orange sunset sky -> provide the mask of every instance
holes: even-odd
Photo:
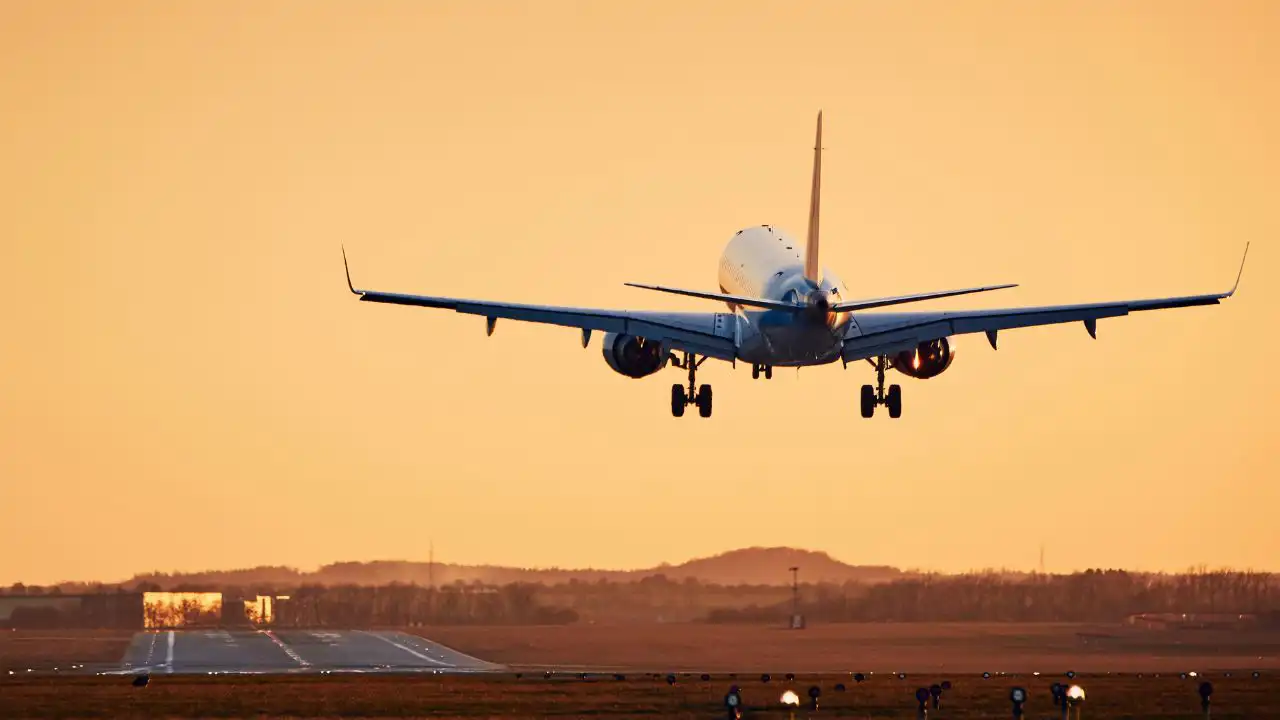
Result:
[[[7,0],[0,5],[0,220],[5,298],[0,307],[0,583],[123,578],[137,571],[426,558],[433,539],[438,561],[635,568],[757,544],[824,549],[843,561],[945,570],[1036,567],[1042,542],[1051,572],[1096,566],[1178,571],[1194,564],[1279,569],[1277,247],[1280,237],[1280,2],[1250,2],[529,2],[361,1],[89,2]],[[345,289],[339,246],[345,243],[357,285],[379,289],[567,305],[711,311],[716,304],[624,288],[626,280],[714,290],[720,249],[739,227],[767,223],[804,233],[814,115],[824,109],[823,259],[861,298],[1013,281],[1021,288],[917,309],[1111,300],[1226,290],[1246,242],[1253,242],[1239,295],[1221,305],[1102,320],[1096,342],[1077,324],[1007,332],[994,353],[981,336],[961,336],[952,369],[929,382],[903,378],[904,418],[859,418],[856,392],[874,376],[866,364],[777,371],[772,382],[751,382],[748,366],[709,362],[699,375],[717,391],[714,418],[671,418],[667,393],[679,370],[636,381],[617,375],[569,329],[501,322],[491,339],[476,316],[360,303]]]

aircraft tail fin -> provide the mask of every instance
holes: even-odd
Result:
[[[819,248],[819,231],[822,140],[822,111],[818,112],[814,153],[812,182],[807,235],[804,262],[804,274],[806,278],[816,285],[820,281]]]

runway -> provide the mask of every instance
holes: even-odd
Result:
[[[483,661],[414,635],[389,631],[266,630],[251,631],[201,630],[176,630],[137,633],[133,638],[115,674],[149,673],[164,674],[346,672],[424,672],[471,673],[503,670],[503,666]]]

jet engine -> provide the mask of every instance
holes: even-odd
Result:
[[[919,379],[931,378],[940,374],[950,366],[955,356],[955,350],[945,337],[935,340],[921,343],[913,350],[905,350],[891,357],[891,366],[896,370],[907,376]]]
[[[656,373],[666,365],[667,353],[660,342],[647,340],[642,337],[613,333],[607,333],[604,338],[602,350],[605,361],[613,371],[631,378],[640,378]]]

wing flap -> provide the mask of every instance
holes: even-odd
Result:
[[[582,330],[624,333],[662,341],[672,348],[728,361],[736,360],[736,347],[734,341],[734,316],[727,313],[675,313],[623,311],[603,309],[563,307],[489,301],[355,289],[351,280],[344,249],[344,266],[349,290],[365,302],[453,310],[459,313],[484,316],[492,323],[498,318],[576,328]]]
[[[1018,328],[1076,322],[1095,323],[1100,319],[1124,316],[1131,312],[1218,304],[1226,294],[1107,303],[928,313],[876,313],[857,317],[858,334],[846,337],[842,354],[846,362],[909,349],[920,343],[949,336],[982,332],[989,333]]]

